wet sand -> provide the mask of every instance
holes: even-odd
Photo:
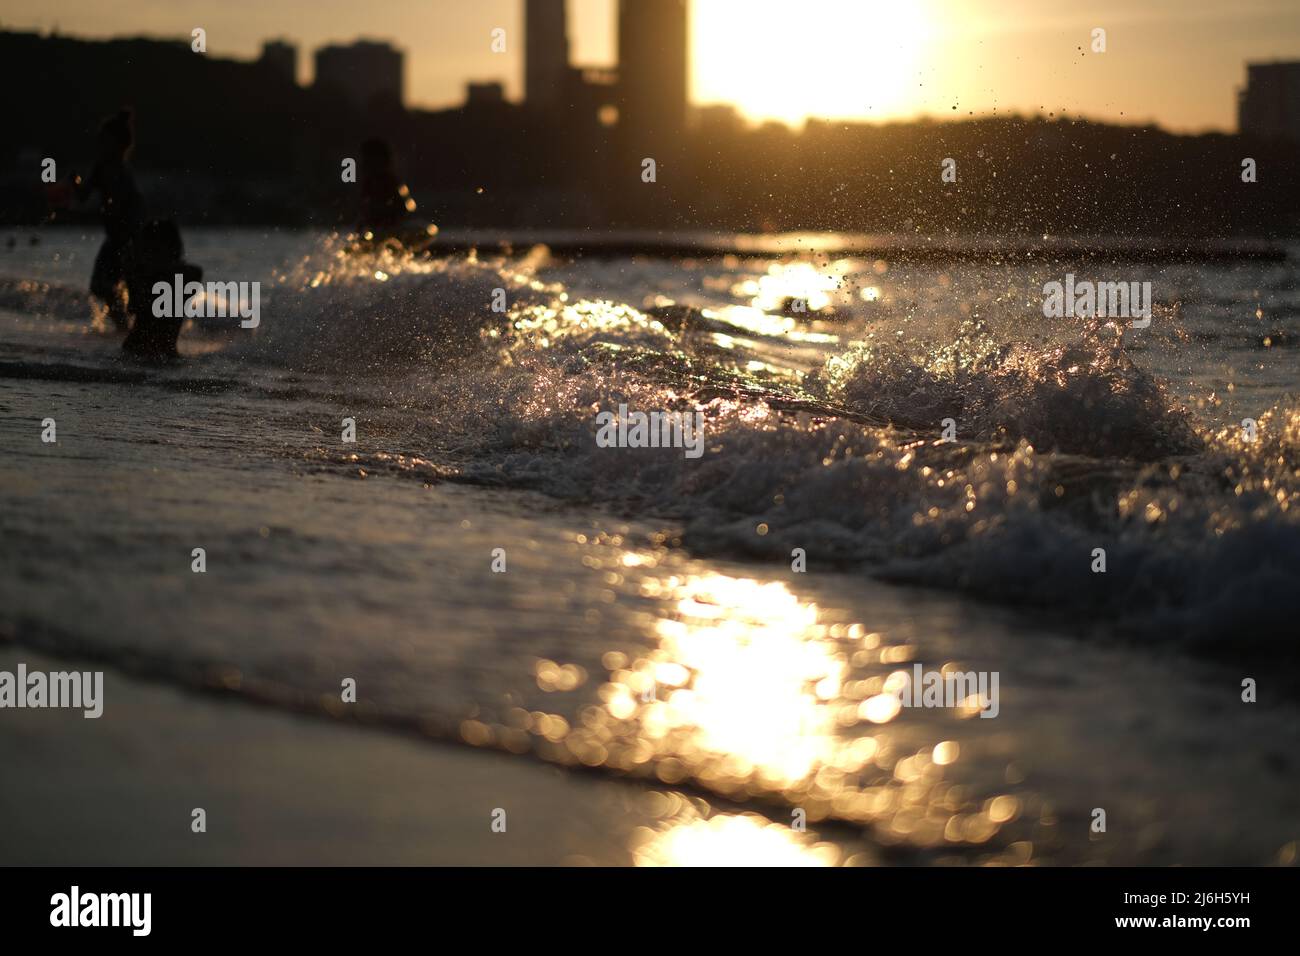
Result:
[[[629,848],[635,827],[653,825],[643,789],[571,774],[538,763],[285,714],[128,678],[110,670],[105,675],[106,715],[84,720],[80,711],[23,709],[0,711],[0,766],[7,768],[0,796],[0,816],[7,821],[0,860],[4,865],[624,865],[633,860]],[[51,658],[0,646],[0,669],[12,671],[20,660],[38,670],[95,670],[99,665]],[[196,806],[207,811],[207,832],[191,832],[191,813]],[[506,810],[506,832],[492,832],[492,814],[498,807]]]

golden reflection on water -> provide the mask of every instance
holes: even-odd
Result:
[[[694,782],[732,799],[779,794],[787,806],[802,809],[809,821],[828,820],[868,825],[884,841],[931,847],[986,846],[1025,809],[1018,798],[1003,794],[984,799],[944,778],[960,760],[961,746],[954,740],[935,739],[932,745],[909,751],[884,727],[902,715],[895,665],[915,658],[916,648],[889,640],[857,623],[827,623],[816,604],[800,599],[782,582],[763,582],[716,573],[643,579],[642,592],[665,600],[668,610],[654,625],[659,644],[638,659],[619,653],[605,656],[610,680],[600,689],[606,728],[632,734],[637,757],[664,783]],[[754,846],[753,853],[803,853],[792,832],[750,824],[694,821],[650,843],[653,858],[680,859],[739,841]],[[611,733],[605,752],[618,762],[618,736]],[[653,567],[645,557],[620,561],[623,567]],[[1022,841],[1015,853],[1027,859],[1033,845]]]
[[[783,582],[763,582],[716,573],[642,580],[642,592],[663,599],[670,610],[654,624],[658,645],[634,661],[621,654],[606,655],[610,681],[599,691],[611,724],[633,729],[660,779],[672,783],[691,777],[718,792],[741,797],[756,793],[795,793],[836,789],[836,775],[856,771],[875,759],[886,760],[891,749],[882,736],[847,737],[846,729],[858,724],[859,698],[883,689],[883,678],[844,685],[852,662],[862,654],[880,664],[879,636],[858,625],[822,624],[816,604],[800,600]],[[898,697],[892,697],[893,714],[873,720],[881,724],[898,713]]]
[[[966,853],[994,863],[1029,863],[1054,822],[1052,808],[1025,790],[1006,794],[1001,773],[971,775],[987,765],[967,754],[968,730],[964,711],[902,709],[898,692],[902,664],[919,659],[919,647],[817,607],[781,581],[762,581],[710,571],[669,573],[661,564],[663,549],[633,549],[611,537],[583,555],[583,563],[610,584],[647,600],[642,641],[604,652],[596,670],[559,660],[536,659],[530,676],[547,709],[513,708],[495,723],[474,718],[461,723],[462,739],[519,753],[532,750],[553,763],[605,768],[693,793],[761,806],[765,815],[711,814],[702,797],[670,796],[678,804],[652,815],[660,822],[639,835],[632,852],[638,863],[740,862],[837,864],[830,850],[784,824],[796,812],[813,831],[830,824],[842,833],[869,833],[869,844]],[[958,665],[933,662],[938,670]]]
[[[809,313],[815,313],[832,305],[835,294],[840,288],[850,267],[846,260],[834,263],[828,272],[820,270],[809,262],[772,263],[765,274],[744,279],[733,287],[732,294],[739,298],[749,298],[754,308],[767,312],[780,310],[793,300],[801,300]]]
[[[866,862],[864,853],[845,860],[846,852],[834,843],[818,841],[811,835],[773,821],[757,813],[715,813],[706,801],[670,791],[648,791],[638,799],[637,811],[655,821],[651,825],[637,827],[629,838],[629,850],[634,864],[640,866],[766,866],[819,867]]]
[[[824,843],[811,845],[800,841],[792,830],[754,814],[716,816],[710,819],[695,819],[674,824],[657,832],[644,827],[634,835],[631,849],[634,862],[639,866],[746,866],[823,867],[836,865],[842,855],[836,846]]]
[[[686,730],[685,748],[725,756],[715,773],[744,778],[756,773],[768,786],[784,788],[807,778],[818,765],[829,760],[836,746],[835,719],[827,702],[838,696],[844,665],[832,645],[809,636],[816,624],[817,608],[800,603],[780,582],[764,583],[711,574],[684,582],[674,617],[658,622],[661,643],[651,672],[663,698],[643,708],[641,719],[645,732],[656,740]]]

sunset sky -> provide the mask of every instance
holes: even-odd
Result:
[[[1246,60],[1300,59],[1300,0],[801,0],[692,0],[693,98],[696,103],[734,102],[748,117],[799,123],[806,115],[881,120],[1012,112],[1057,112],[1125,122],[1153,121],[1176,130],[1235,129],[1235,90],[1243,83]],[[311,79],[311,51],[320,45],[362,36],[393,41],[407,52],[407,96],[410,106],[441,107],[460,102],[466,80],[502,79],[513,97],[522,94],[522,0],[114,0],[0,0],[0,25],[7,29],[40,29],[87,36],[136,35],[187,36],[195,25],[206,28],[210,55],[252,57],[264,38],[282,36],[300,45],[300,80]],[[615,0],[569,0],[572,56],[578,64],[607,65],[615,61]],[[499,26],[507,29],[507,53],[490,52],[490,31]],[[1094,27],[1107,30],[1107,53],[1089,51]]]

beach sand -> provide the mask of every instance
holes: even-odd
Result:
[[[0,793],[0,813],[6,821],[3,856],[6,865],[623,865],[633,861],[628,847],[636,827],[655,824],[642,788],[565,772],[536,762],[292,715],[137,680],[109,671],[104,676],[106,712],[100,719],[84,719],[80,710],[6,709],[0,743],[0,764],[7,769]],[[21,660],[33,671],[94,670],[97,665],[49,658],[7,646],[0,649],[0,670],[13,671]],[[207,811],[207,832],[191,832],[193,808]],[[492,811],[506,809],[506,832],[492,832]]]

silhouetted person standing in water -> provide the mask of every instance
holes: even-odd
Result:
[[[397,233],[408,215],[417,207],[406,185],[401,182],[395,170],[391,150],[387,143],[381,139],[371,138],[361,144],[358,172],[358,184],[360,188],[360,211],[358,230],[363,236],[369,231],[378,240]]]
[[[142,216],[142,200],[126,160],[133,143],[130,112],[125,110],[104,121],[99,130],[97,159],[89,177],[83,181],[79,177],[75,180],[78,200],[84,200],[97,191],[100,195],[100,208],[107,236],[96,258],[90,286],[92,294],[107,304],[110,317],[119,328],[125,327],[127,315],[118,292],[119,283],[128,280],[133,242],[140,228]]]
[[[172,297],[172,291],[156,292],[154,287],[161,282],[171,287],[177,280],[184,286],[202,279],[202,268],[184,261],[184,248],[178,227],[171,220],[154,220],[143,225],[133,241],[130,273],[127,281],[129,309],[135,321],[122,346],[125,352],[143,359],[160,360],[180,358],[176,344],[185,319],[183,314],[160,316],[155,314],[154,306],[160,295]],[[188,302],[189,296],[184,296],[182,303]]]

